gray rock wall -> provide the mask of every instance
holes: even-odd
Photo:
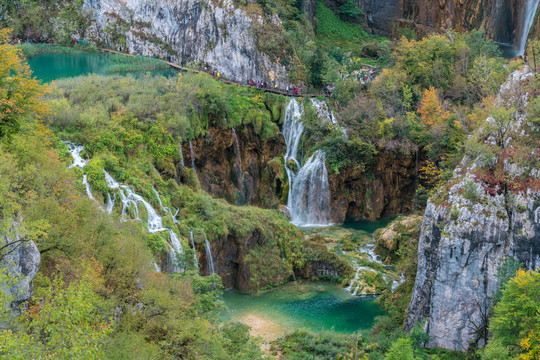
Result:
[[[430,338],[427,346],[462,351],[467,350],[472,342],[483,346],[482,331],[485,335],[486,317],[494,295],[498,287],[497,268],[509,257],[519,260],[529,269],[540,268],[540,192],[529,189],[524,193],[513,193],[500,190],[494,195],[490,195],[476,179],[475,169],[491,165],[478,160],[472,161],[466,158],[454,172],[453,184],[445,200],[435,203],[431,201],[427,205],[422,226],[418,251],[418,267],[416,280],[404,330],[410,330],[417,322],[426,321],[425,329]],[[509,91],[519,100],[518,84],[529,76],[526,71],[513,73],[509,82],[501,87],[501,94]],[[511,173],[523,171],[517,165],[505,163],[503,168]],[[525,116],[518,113],[514,125],[519,130]],[[532,168],[529,175],[540,179],[540,171]]]
[[[358,0],[358,5],[364,12],[367,24],[373,31],[374,33],[388,36],[393,34],[394,20],[398,20],[403,18],[403,14],[402,5],[400,0]]]
[[[234,5],[233,0],[225,0],[219,3],[190,0],[161,1],[141,0],[84,0],[84,8],[94,20],[93,27],[89,32],[89,38],[102,39],[112,44],[115,40],[111,38],[111,28],[116,26],[116,31],[125,36],[126,44],[123,49],[135,54],[154,55],[166,58],[170,55],[175,63],[203,63],[220,72],[222,76],[227,77],[237,82],[244,83],[249,80],[264,80],[271,84],[277,83],[280,89],[290,85],[287,72],[280,60],[258,50],[255,29],[264,24],[272,24],[282,30],[281,24],[277,16],[269,17],[254,13],[248,13]]]
[[[35,244],[31,241],[21,241],[20,235],[13,231],[1,239],[0,244],[1,247],[8,245],[0,254],[0,269],[6,270],[8,277],[8,287],[4,289],[10,302],[10,306],[13,312],[18,313],[23,305],[31,298],[32,292],[32,281],[36,275],[39,268],[40,260],[40,254]]]

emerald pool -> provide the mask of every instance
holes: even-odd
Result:
[[[323,282],[304,281],[300,283],[292,283],[254,295],[243,294],[232,290],[225,291],[224,302],[229,309],[222,314],[223,321],[239,321],[252,327],[252,333],[267,340],[272,340],[296,329],[304,329],[315,332],[326,330],[344,333],[352,333],[359,330],[368,329],[373,325],[374,318],[384,313],[372,297],[353,297],[338,284]]]
[[[159,75],[167,77],[174,77],[178,73],[175,69],[169,68],[146,71],[112,71],[115,64],[115,57],[119,56],[104,53],[90,52],[81,52],[73,54],[49,53],[41,53],[31,56],[28,60],[28,64],[33,72],[33,76],[44,82],[49,82],[60,79],[87,75],[91,74],[104,75],[129,75],[139,77],[148,73],[151,75]]]

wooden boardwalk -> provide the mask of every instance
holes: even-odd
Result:
[[[321,96],[329,96],[322,93],[318,94],[310,93],[293,94],[291,90],[288,94],[288,92],[283,90],[277,89],[257,87],[228,80],[218,77],[207,72],[181,66],[175,63],[160,59],[154,59],[166,64],[175,69],[182,71],[196,73],[205,73],[211,76],[215,79],[221,82],[228,84],[239,86],[252,88],[260,90],[271,93],[278,94],[286,96],[301,97],[308,98],[313,98]],[[132,54],[126,53],[104,48],[99,48],[98,46],[98,50],[108,53],[127,56],[133,57],[138,56]]]

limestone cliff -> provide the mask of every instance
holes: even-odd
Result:
[[[4,271],[7,276],[8,284],[6,296],[9,302],[9,305],[13,312],[17,313],[21,310],[21,306],[31,298],[32,292],[32,281],[36,275],[40,264],[40,254],[35,244],[31,241],[27,241],[23,240],[14,228],[9,234],[3,237],[0,243],[1,252],[0,253],[0,270]]]
[[[513,43],[520,38],[527,0],[442,0],[438,1],[428,0],[358,0],[359,5],[364,11],[366,23],[373,32],[385,35],[400,36],[403,28],[412,29],[420,36],[446,29],[453,29],[461,32],[473,29],[485,29],[487,37],[498,42],[507,43]]]
[[[415,181],[416,167],[414,156],[401,155],[387,152],[382,152],[375,157],[373,165],[365,171],[350,167],[337,174],[330,175],[330,184],[332,208],[332,220],[337,223],[341,223],[348,219],[356,220],[367,219],[374,220],[386,215],[392,215],[412,212],[415,189]]]
[[[220,275],[225,288],[232,288],[243,291],[256,291],[268,286],[274,286],[287,282],[293,274],[292,268],[282,257],[279,246],[273,243],[273,239],[266,238],[261,231],[255,230],[243,237],[238,237],[231,235],[210,243],[212,259],[216,273]],[[211,273],[209,254],[205,249],[204,243],[197,244],[199,257],[200,273],[205,275]]]
[[[418,251],[418,270],[405,328],[409,331],[417,321],[426,321],[425,328],[430,338],[427,347],[440,347],[455,350],[467,350],[471,344],[483,345],[487,327],[486,315],[498,286],[497,269],[508,256],[517,259],[530,269],[540,267],[540,192],[537,187],[528,187],[522,191],[511,191],[499,187],[487,188],[485,180],[479,177],[483,169],[489,169],[497,164],[497,159],[483,160],[473,160],[466,157],[454,172],[454,177],[447,186],[447,190],[442,192],[428,203],[423,220]],[[532,75],[525,70],[513,74],[510,81],[500,89],[509,92],[513,101],[526,101],[528,94],[519,91],[519,85]],[[536,169],[525,169],[504,160],[504,171],[512,175],[527,172],[532,180],[540,178],[540,172]],[[523,114],[518,111],[511,125],[514,133],[521,137],[526,136],[520,130],[525,123]],[[510,137],[505,145],[510,147],[512,142]]]
[[[208,129],[208,134],[203,138],[199,138],[192,142],[195,158],[195,166],[197,170],[197,175],[202,188],[213,196],[223,198],[234,204],[259,204],[263,203],[269,207],[276,204],[277,198],[265,200],[270,194],[260,194],[261,199],[259,202],[259,187],[265,185],[260,183],[264,173],[272,170],[271,160],[283,154],[285,147],[282,136],[277,136],[264,142],[255,132],[250,124],[235,130],[239,149],[235,149],[235,139],[232,130],[223,130],[215,127]],[[269,191],[281,192],[281,185],[279,181],[279,173],[265,180],[277,188]],[[186,165],[190,163],[191,150],[187,142],[183,149],[183,153],[189,161],[185,161]]]
[[[99,40],[132,53],[150,56],[155,55],[164,58],[170,56],[175,63],[190,63],[207,65],[225,77],[244,84],[248,80],[264,80],[271,84],[277,83],[280,88],[284,88],[290,84],[285,67],[281,63],[281,59],[289,54],[269,54],[264,52],[263,45],[258,40],[256,34],[263,29],[267,31],[279,32],[284,31],[278,16],[265,16],[259,6],[240,8],[231,0],[226,0],[218,3],[210,1],[202,2],[191,0],[169,1],[131,0],[84,0],[84,8],[94,20],[91,28],[87,32],[87,38]],[[295,59],[286,59],[293,64]]]

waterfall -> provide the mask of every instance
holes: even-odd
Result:
[[[328,176],[326,165],[326,156],[323,151],[317,150],[298,172],[294,179],[292,191],[289,195],[289,199],[291,203],[290,213],[292,223],[296,225],[302,225],[306,226],[311,225],[330,225],[330,196]]]
[[[83,151],[84,147],[80,145],[76,145],[70,142],[65,142],[71,155],[73,159],[73,163],[69,166],[68,165],[68,169],[74,167],[78,167],[82,169],[87,163],[81,156],[80,153]]]
[[[521,31],[521,37],[517,45],[518,55],[524,55],[525,53],[528,35],[533,24],[534,18],[540,2],[540,0],[527,0],[526,4],[524,8],[523,21],[523,27]]]
[[[87,179],[87,175],[85,173],[83,176],[82,182],[85,186],[87,195],[90,199],[95,200],[92,194],[90,185],[89,184]]]
[[[333,124],[337,126],[338,124],[337,120],[334,114],[325,102],[321,100],[315,98],[311,99],[311,100],[313,108],[315,109],[317,113],[319,118],[328,120]]]
[[[350,282],[349,286],[345,289],[350,292],[352,291],[352,288],[355,282],[357,282],[357,281],[359,277],[359,273],[361,269],[362,268],[357,265],[354,265],[357,267],[356,272],[354,277]]]
[[[182,147],[180,144],[179,149],[181,157],[181,166],[184,167],[185,167],[184,157],[182,149]]]
[[[303,110],[295,99],[291,99],[286,109],[283,127],[283,133],[287,147],[285,158],[286,165],[285,166],[289,181],[289,192],[287,205],[291,218],[291,222],[298,226],[326,226],[330,224],[330,196],[328,176],[326,168],[326,154],[321,150],[316,151],[306,162],[302,167],[297,158],[298,154],[298,147],[304,128],[301,118],[303,113]],[[297,173],[286,164],[292,160],[297,166]]]
[[[155,189],[154,185],[152,185],[152,189],[154,192],[157,198],[161,208],[164,212],[170,214],[170,215],[172,218],[174,223],[180,223],[180,222],[176,217],[179,211],[179,209],[175,209],[176,211],[174,215],[173,214],[170,208],[163,205],[159,192]]]
[[[115,193],[113,198],[111,198],[109,191],[107,194],[107,198],[108,198],[106,210],[108,214],[111,214],[113,209],[116,197],[116,195]]]
[[[233,135],[235,142],[234,146],[235,148],[235,152],[237,157],[240,164],[242,164],[240,149],[240,148],[238,140],[234,127],[231,127]]]
[[[198,262],[197,251],[194,242],[193,229],[191,229],[190,232],[191,241],[194,254],[193,253],[194,260],[194,264],[197,269],[199,268]]]
[[[190,149],[191,161],[192,168],[195,172],[196,170],[195,163],[195,159],[194,152],[191,140],[189,142]]]
[[[120,185],[107,171],[103,170],[106,182],[109,188],[113,190],[118,190],[122,203],[122,219],[125,220],[128,207],[134,210],[137,220],[140,220],[138,204],[142,203],[146,209],[147,213],[147,225],[149,233],[155,233],[165,231],[169,231],[171,246],[175,252],[182,255],[184,254],[182,246],[178,236],[172,229],[163,227],[162,223],[162,219],[151,205],[139,195],[134,192],[128,185]],[[68,167],[69,168],[76,166],[82,169],[87,163],[80,155],[80,154],[85,147],[67,142],[66,143],[73,158],[73,164]],[[92,195],[90,186],[87,179],[87,175],[84,173],[82,182],[86,187],[86,191],[89,198],[95,200]],[[102,210],[107,211],[110,215],[114,206],[114,201],[108,192],[108,199],[107,208]],[[176,267],[172,270],[177,271],[180,269]],[[161,200],[158,193],[158,198],[161,205]],[[114,200],[116,197],[116,193],[114,193]],[[174,256],[171,251],[171,256]]]
[[[215,274],[216,272],[214,265],[214,262],[212,256],[211,248],[210,244],[206,238],[205,241],[206,255],[208,268],[211,272],[211,274]]]

